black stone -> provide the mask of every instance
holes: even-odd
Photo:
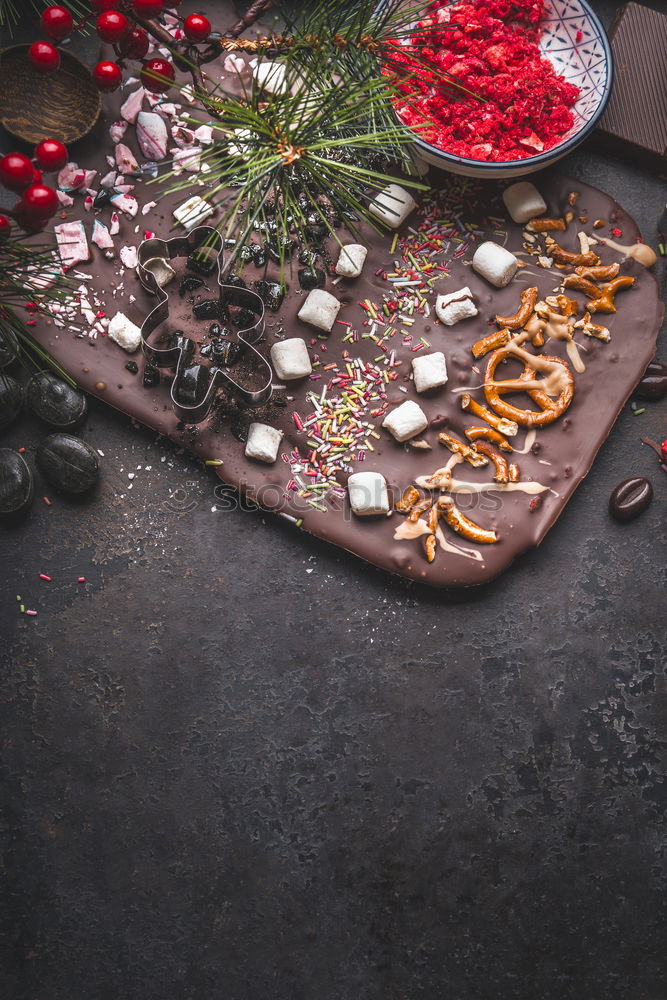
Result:
[[[16,380],[12,377],[0,372],[0,429],[7,427],[17,418],[23,406],[24,392],[23,386]]]
[[[97,454],[90,446],[79,438],[59,432],[48,436],[36,449],[36,460],[39,471],[51,486],[63,493],[70,495],[79,495],[91,490],[97,483],[99,476],[99,462]]]
[[[43,371],[33,375],[26,386],[26,397],[28,405],[33,414],[49,426],[61,429],[68,429],[76,426],[83,421],[87,413],[87,402],[85,394],[80,390],[71,386],[52,372]]]
[[[14,362],[18,357],[20,349],[18,340],[13,331],[7,328],[0,328],[0,369],[4,369]]]
[[[33,476],[29,467],[21,455],[17,452],[7,448],[0,448],[0,516],[6,517],[24,512],[31,504],[34,494]]]

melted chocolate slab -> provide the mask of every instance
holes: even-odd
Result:
[[[287,460],[296,448],[303,457],[309,454],[308,433],[298,428],[294,412],[304,421],[314,410],[307,394],[323,392],[329,373],[323,366],[359,358],[399,377],[384,384],[389,409],[411,398],[419,403],[432,424],[420,437],[430,445],[429,451],[398,443],[380,426],[384,414],[366,418],[376,425],[363,461],[351,461],[347,472],[378,471],[386,477],[394,501],[418,478],[446,465],[451,453],[437,441],[441,428],[463,439],[465,428],[481,422],[461,412],[459,390],[469,387],[474,398],[485,403],[482,385],[486,359],[475,362],[470,345],[495,330],[494,316],[515,314],[522,289],[537,284],[540,298],[556,293],[563,271],[541,268],[524,251],[523,230],[506,219],[499,187],[438,174],[430,179],[440,193],[439,218],[455,219],[457,234],[433,260],[445,265],[427,298],[431,315],[412,315],[413,323],[386,340],[386,352],[377,346],[384,325],[378,322],[375,338],[363,301],[380,302],[392,287],[384,275],[392,272],[401,247],[392,251],[393,235],[361,234],[370,249],[362,277],[333,284],[329,274],[325,286],[343,302],[339,320],[328,337],[296,318],[306,293],[299,286],[295,253],[286,298],[276,313],[268,312],[266,338],[258,347],[268,359],[270,346],[282,337],[301,336],[319,362],[312,378],[275,390],[271,401],[257,410],[242,410],[221,392],[216,410],[201,425],[182,427],[170,407],[168,372],[153,389],[142,386],[143,359],[138,355],[139,375],[127,372],[128,354],[104,336],[89,341],[43,317],[34,331],[84,389],[203,458],[223,461],[216,470],[221,479],[256,499],[264,507],[298,519],[302,528],[386,570],[439,587],[468,586],[488,581],[507,568],[520,553],[540,543],[589,469],[619,413],[652,358],[663,312],[655,278],[639,263],[604,245],[594,247],[604,263],[622,261],[621,273],[635,276],[635,287],[617,294],[615,314],[593,316],[611,331],[610,343],[576,335],[586,371],[575,373],[574,399],[564,416],[530,436],[523,427],[512,441],[522,481],[506,491],[492,483],[493,470],[462,464],[452,469],[455,479],[473,484],[455,498],[463,513],[499,536],[497,544],[477,545],[442,525],[446,548],[438,547],[435,561],[427,563],[421,538],[396,540],[393,535],[405,516],[358,518],[351,513],[344,490],[346,474],[338,474],[341,496],[301,497],[289,487],[296,470]],[[605,220],[594,235],[615,235],[624,244],[633,244],[640,235],[634,221],[607,194],[554,172],[534,178],[553,216],[562,217],[569,210],[568,194],[578,191],[575,214],[589,221],[552,234],[565,249],[578,252],[577,230],[592,232],[593,220]],[[119,310],[139,325],[154,304],[133,273],[91,245],[94,261],[76,269],[91,276],[88,284],[100,298],[109,317]],[[173,209],[185,195],[164,195],[156,186],[138,182],[135,192],[141,204],[157,202],[148,214],[122,220],[115,247],[138,246],[146,229],[164,238],[174,233]],[[528,263],[505,289],[497,290],[473,272],[469,260],[483,238],[503,243]],[[171,310],[167,327],[203,341],[211,323],[193,320],[192,305],[216,293],[212,283],[181,298],[177,291],[186,266],[181,261],[169,290]],[[251,420],[266,422],[284,431],[280,457],[272,467],[245,458],[243,439]],[[442,350],[448,362],[449,384],[431,394],[417,395],[409,377],[414,356]],[[446,328],[435,319],[434,296],[465,286],[471,287],[480,315]],[[110,100],[97,132],[75,151],[79,165],[106,173],[105,155],[112,151],[107,128],[118,116],[118,99]],[[251,260],[243,268],[244,281],[276,280],[278,267],[270,261],[259,269]],[[549,340],[536,352],[568,359],[563,340]],[[81,211],[78,198],[71,217],[83,217],[89,237],[93,215]],[[408,220],[402,232],[418,231],[422,221],[417,211]],[[514,378],[522,368],[511,361],[497,377]],[[122,141],[138,154],[133,128],[129,127]],[[527,395],[506,396],[517,406],[532,407]],[[360,331],[357,343],[343,341],[351,328]],[[106,205],[95,214],[108,225],[110,210]],[[208,194],[195,180],[188,194]],[[394,350],[398,366],[390,368],[384,362]],[[340,231],[342,242],[360,241]],[[414,352],[422,337],[430,346]],[[571,530],[585,532],[586,526],[572,523]],[[584,296],[576,291],[572,296],[583,306]]]

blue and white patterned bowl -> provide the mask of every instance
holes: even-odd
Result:
[[[419,156],[429,163],[456,174],[491,179],[516,177],[532,173],[551,165],[573,150],[591,134],[604,110],[611,92],[613,69],[611,49],[605,32],[598,18],[585,0],[546,0],[540,47],[543,54],[566,79],[581,90],[581,95],[573,109],[575,120],[573,127],[560,143],[549,150],[521,160],[490,162],[455,156],[418,137],[415,142]]]

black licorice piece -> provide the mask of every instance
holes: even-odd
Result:
[[[208,319],[221,319],[222,308],[219,299],[208,299],[198,303],[193,306],[193,314],[197,320]]]
[[[286,289],[277,282],[262,280],[254,282],[254,287],[268,308],[273,312],[277,312],[281,305],[285,297]]]
[[[99,461],[96,452],[81,439],[68,434],[58,432],[47,437],[36,450],[36,460],[39,471],[54,488],[67,495],[79,495],[92,489],[97,483],[99,476]]]
[[[612,492],[609,503],[610,514],[617,520],[625,522],[633,519],[640,515],[649,505],[653,497],[653,489],[650,481],[643,477],[630,477],[617,485]]]
[[[324,271],[316,267],[306,267],[298,270],[298,278],[301,288],[307,291],[318,288],[324,288],[326,281],[326,276]]]
[[[21,411],[23,405],[24,395],[24,390],[22,385],[11,376],[0,373],[0,429],[7,427],[15,420]]]
[[[642,378],[636,387],[634,395],[640,399],[648,401],[658,401],[664,398],[667,394],[667,366],[661,362],[657,361],[652,361],[648,366]]]
[[[195,364],[180,371],[177,381],[175,395],[180,405],[187,406],[195,406],[202,402],[208,389],[209,369],[202,365]]]
[[[51,372],[44,371],[33,374],[26,387],[26,397],[29,408],[40,420],[52,427],[63,430],[74,427],[83,421],[87,413],[87,403],[85,395],[81,390],[74,388]]]
[[[18,515],[25,512],[32,502],[34,495],[34,484],[32,472],[22,456],[18,452],[3,447],[0,451],[0,516],[7,518]]]

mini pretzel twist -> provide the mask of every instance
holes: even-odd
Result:
[[[450,527],[468,540],[484,544],[491,544],[497,542],[498,538],[496,531],[483,528],[465,516],[450,499],[445,505],[441,499],[438,504],[442,516]]]
[[[510,339],[510,333],[508,329],[501,329],[490,334],[473,344],[471,350],[474,357],[479,358],[491,351],[506,345]]]
[[[523,328],[528,321],[534,310],[538,295],[538,289],[536,286],[524,289],[521,293],[521,304],[514,316],[506,317],[496,315],[495,320],[500,327],[512,330],[518,330]]]
[[[618,275],[620,268],[620,264],[617,262],[607,265],[588,267],[579,266],[575,268],[575,273],[584,278],[594,281],[603,281],[610,280]]]
[[[524,389],[517,383],[534,381],[536,372],[526,364],[519,378],[508,382],[494,381],[495,370],[498,364],[507,357],[507,352],[499,349],[488,359],[484,389],[487,400],[497,413],[515,421],[522,426],[531,428],[544,426],[552,422],[562,415],[569,406],[574,394],[574,378],[567,362],[558,357],[541,355],[542,360],[562,368],[565,383],[557,399],[554,399],[541,389],[533,387]],[[502,397],[503,393],[524,391],[541,407],[541,411],[524,410],[505,401]]]
[[[481,439],[485,439],[498,445],[503,451],[512,452],[513,448],[507,439],[498,431],[492,428],[481,426],[474,426],[469,428],[465,431],[466,437],[472,442],[474,442],[477,451],[481,450],[477,443]]]
[[[474,467],[480,467],[488,464],[488,460],[482,456],[473,448],[457,439],[445,432],[441,432],[438,436],[439,442],[448,448],[452,453],[460,455]]]
[[[585,254],[579,253],[572,253],[559,246],[552,238],[547,236],[545,240],[548,255],[557,263],[572,265],[592,266],[600,264],[600,258],[592,250]]]
[[[539,233],[549,231],[566,231],[567,225],[563,218],[554,218],[543,217],[530,220],[525,226],[526,230],[535,233]]]
[[[500,417],[495,413],[473,399],[469,393],[463,393],[460,398],[461,408],[484,420],[491,426],[503,434],[509,437],[515,436],[518,432],[518,423]]]
[[[477,441],[475,446],[478,451],[485,455],[491,460],[495,467],[494,481],[498,483],[507,483],[509,475],[508,463],[504,457],[490,444],[484,441]]]
[[[601,312],[606,313],[612,313],[616,312],[616,308],[614,300],[617,292],[625,288],[631,287],[635,282],[635,278],[631,276],[621,275],[604,284],[600,289],[597,297],[586,303],[587,310],[591,313]]]

